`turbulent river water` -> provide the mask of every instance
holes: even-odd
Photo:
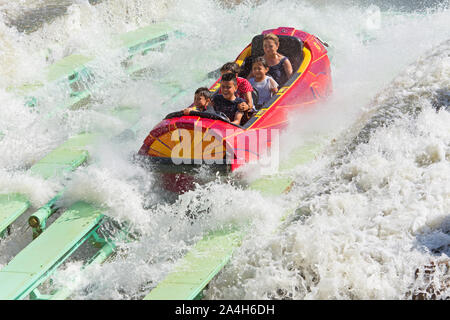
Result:
[[[0,193],[21,192],[29,196],[35,208],[50,200],[65,185],[67,189],[63,201],[68,205],[78,200],[87,200],[109,208],[107,214],[117,221],[129,223],[139,236],[137,241],[120,244],[117,256],[103,264],[81,271],[81,260],[75,258],[64,265],[55,275],[54,284],[67,286],[74,290],[74,299],[140,299],[164,277],[195,242],[209,230],[234,222],[253,220],[252,230],[235,252],[230,263],[212,282],[205,293],[205,299],[411,299],[432,284],[436,298],[450,299],[449,267],[436,268],[431,276],[424,271],[427,265],[448,261],[450,253],[450,115],[448,111],[450,89],[450,12],[448,2],[426,1],[278,1],[141,1],[137,0],[73,1],[28,0],[13,2],[0,0],[0,130],[4,135],[0,142]],[[279,26],[292,26],[316,35],[329,44],[334,90],[332,97],[306,119],[293,119],[291,127],[281,138],[282,153],[319,132],[329,138],[329,146],[313,163],[296,166],[283,174],[293,177],[294,184],[288,193],[270,197],[217,179],[169,201],[154,187],[155,175],[130,161],[151,128],[166,114],[190,104],[195,88],[213,83],[204,76],[210,71],[235,58],[256,33]],[[120,144],[104,140],[91,149],[90,165],[80,168],[66,180],[43,180],[29,175],[25,170],[68,138],[84,129],[123,130],[127,125],[103,112],[119,105],[132,105],[141,108],[141,128],[135,141]],[[97,57],[92,65],[96,75],[95,100],[88,109],[54,112],[51,118],[43,116],[62,103],[61,89],[50,84],[40,91],[39,113],[24,105],[23,97],[8,88],[43,79],[42,69],[69,54],[83,54]],[[138,80],[129,78],[120,67],[121,52],[111,50],[113,36],[159,21],[167,21],[183,31],[185,37],[170,39],[163,53],[154,53],[151,62],[153,72]],[[6,265],[32,238],[25,221],[19,221],[8,239],[0,241],[0,267]],[[172,101],[161,87],[162,82],[187,93]],[[298,214],[281,224],[282,216],[293,207]],[[193,211],[198,215],[193,224],[190,215]]]

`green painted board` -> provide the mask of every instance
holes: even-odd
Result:
[[[195,299],[212,279],[228,262],[231,257],[233,251],[239,244],[242,238],[243,234],[239,229],[235,228],[228,230],[222,230],[216,231],[206,236],[194,246],[192,250],[184,257],[182,263],[177,266],[174,272],[172,272],[153,290],[143,299],[147,300],[163,300],[172,299],[174,300]]]
[[[81,202],[71,207],[35,240],[17,255],[0,273],[0,299],[20,299],[26,296],[48,277],[77,247],[83,243],[86,239],[98,226],[103,214],[92,205]],[[99,134],[89,133],[83,133],[69,139],[59,147],[45,157],[37,164],[29,169],[37,174],[45,177],[74,169],[87,159],[86,146],[90,144],[97,138]],[[10,213],[13,207],[15,213],[20,207],[19,200],[29,204],[24,195],[1,195],[0,200],[0,211],[2,207],[9,210],[4,215],[10,220],[5,224],[4,229],[12,222]],[[132,122],[139,118],[136,109],[123,106],[114,110],[113,114],[117,116],[123,116]],[[107,244],[101,249],[101,253],[91,263],[100,262],[112,252],[112,244]],[[26,208],[17,213],[14,221]]]
[[[111,111],[111,115],[114,116],[131,124],[135,124],[141,119],[141,115],[139,111],[135,108],[126,106],[120,106]]]
[[[175,29],[167,23],[161,22],[163,23],[157,23],[141,28],[137,30],[131,31],[121,35],[118,38],[120,46],[127,47],[132,50],[137,46],[144,45],[146,41],[156,39],[163,36],[167,34]]]
[[[316,155],[321,151],[325,144],[315,143],[309,143],[311,144],[306,144],[299,148],[293,150],[288,158],[280,164],[279,172],[285,172],[293,168],[298,165],[307,163],[313,160]],[[248,188],[259,191],[265,195],[276,195],[285,192],[292,182],[292,178],[288,176],[280,175],[275,175],[261,178],[251,183]]]
[[[66,211],[47,229],[9,262],[0,272],[0,300],[6,300],[21,299],[25,297],[45,280],[55,268],[56,268],[77,248],[85,241],[90,234],[98,225],[104,216],[101,211],[93,206],[84,202],[77,202]]]
[[[117,36],[117,46],[122,47],[126,47],[131,51],[138,51],[142,47],[143,50],[154,45],[165,41],[160,37],[176,31],[169,23],[162,22],[160,23],[155,23],[145,27]],[[85,65],[95,59],[92,57],[79,54],[72,54],[74,55],[67,56],[57,61],[51,65],[44,71],[46,75],[46,79],[51,82],[62,79],[71,75],[75,72],[87,67]],[[44,84],[40,82],[32,82],[23,84],[17,87],[11,86],[6,88],[8,92],[15,92],[22,95],[27,95],[44,86]],[[68,105],[72,105],[78,102],[82,97],[72,97]]]
[[[91,144],[97,136],[91,133],[84,133],[71,138],[47,155],[37,163],[30,168],[29,171],[46,179],[51,177],[60,175],[65,172],[74,170],[88,159],[88,152],[85,150],[87,145]]]
[[[201,297],[201,293],[210,281],[218,274],[231,258],[232,253],[240,244],[241,240],[245,234],[244,230],[241,230],[237,227],[231,230],[213,233],[198,242],[193,248],[179,263],[173,272],[169,273],[167,277],[154,288],[144,299],[149,300],[190,300]],[[288,170],[300,164],[309,162],[313,160],[316,154],[324,148],[325,144],[319,143],[307,144],[293,151],[289,159],[280,165],[280,172]],[[280,176],[274,176],[264,177],[253,182],[249,187],[254,190],[258,190],[267,195],[271,194],[276,195],[286,191],[292,183],[292,178]]]
[[[166,23],[156,23],[133,31],[131,31],[118,36],[119,47],[123,47],[132,48],[141,45],[145,45],[147,41],[159,38],[167,34],[175,29]],[[78,54],[74,54],[65,57],[59,60],[50,66],[47,71],[47,79],[50,81],[54,81],[70,75],[76,71],[85,67],[85,65],[95,58]]]
[[[117,37],[119,47],[126,47],[132,50],[136,47],[152,45],[149,41],[154,40],[155,43],[159,43],[161,39],[160,38],[176,30],[167,23],[161,22],[163,23],[157,23],[135,30],[122,34]],[[93,57],[77,54],[72,54],[74,55],[67,56],[56,62],[50,66],[47,71],[47,79],[50,81],[54,81],[70,75],[76,71],[85,68],[86,64],[94,60]]]
[[[34,169],[31,171],[38,172],[39,172],[39,175],[46,179],[60,175],[64,172],[66,172],[71,171],[73,167],[69,165],[61,164],[53,164],[39,163],[35,165],[34,165],[32,169]],[[80,163],[81,164],[83,160],[87,159],[87,153],[86,156],[82,155],[81,154]]]
[[[40,163],[51,164],[55,163],[60,164],[65,164],[70,165],[75,162],[77,162],[77,159],[84,155],[87,152],[84,150],[75,150],[68,148],[62,147],[58,147],[58,148],[54,150],[47,155],[39,161]]]
[[[85,162],[89,155],[86,147],[92,144],[99,135],[95,133],[82,133],[70,138],[31,167],[28,171],[45,179],[58,176],[74,170]],[[24,195],[8,194],[0,195],[0,236],[4,233],[5,229],[27,210],[30,204]],[[136,123],[139,119],[139,111],[133,108],[126,106],[121,106],[112,110],[111,114],[130,123]]]
[[[83,68],[85,64],[93,60],[93,58],[86,56],[74,54],[66,57],[56,62],[49,67],[47,73],[47,79],[50,81],[55,81],[71,74],[78,69]]]
[[[249,187],[251,189],[260,191],[263,195],[274,195],[283,193],[290,184],[291,184],[292,180],[290,177],[268,177],[263,179],[259,179],[251,184]]]

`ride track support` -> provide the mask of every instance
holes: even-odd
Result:
[[[75,54],[64,58],[50,66],[46,72],[48,82],[56,82],[67,83],[70,89],[68,101],[63,105],[55,109],[67,109],[79,107],[88,103],[92,94],[93,84],[91,80],[91,72],[86,65],[95,59]],[[171,36],[181,36],[182,34],[167,23],[162,22],[153,24],[118,36],[115,41],[118,48],[127,48],[129,55],[124,66],[130,76],[145,69],[145,67],[133,62],[134,58],[140,55],[145,55],[149,52],[163,50],[166,42]],[[66,171],[73,170],[85,162],[87,158],[87,151],[78,149],[76,144],[85,145],[89,141],[80,141],[94,138],[89,134],[81,134],[62,145],[29,169],[30,172],[46,179],[54,175],[59,175]],[[30,207],[30,203],[26,196],[16,193],[0,194],[0,239],[8,233],[9,226]],[[9,88],[9,91],[15,91],[27,99],[27,104],[31,107],[37,107],[38,102],[35,97],[30,96],[30,92],[45,85],[41,83],[26,84],[18,88]],[[123,137],[135,134],[139,127],[137,123],[124,133]],[[114,112],[127,116],[124,111],[116,109]],[[45,116],[50,117],[57,111],[53,110]],[[6,135],[0,132],[0,140]],[[135,117],[131,111],[131,117]]]
[[[115,244],[109,239],[103,239],[97,235],[96,231],[102,223],[109,220],[103,213],[101,209],[92,204],[81,202],[77,202],[67,210],[47,228],[47,220],[58,208],[58,200],[63,196],[64,190],[59,193],[29,218],[29,222],[33,229],[33,236],[34,240],[9,262],[0,272],[0,299],[21,299],[29,295],[31,299],[52,299],[67,298],[70,294],[70,290],[63,288],[54,294],[42,295],[37,288],[78,248],[89,239],[100,248],[88,261],[85,266],[102,262],[110,256],[114,250]],[[74,170],[87,161],[88,157],[87,146],[93,143],[99,135],[91,133],[82,133],[70,139],[30,168],[29,171],[46,179]],[[167,39],[167,24],[156,24],[139,31],[129,33],[121,38],[122,43],[128,45],[128,49],[133,55],[140,54],[144,55],[151,50],[162,50]],[[29,209],[31,204],[25,195],[15,193],[0,195],[0,236],[7,234],[12,223]],[[71,63],[57,65],[59,69],[55,76],[64,79],[68,75],[69,82],[78,80],[79,70],[86,70],[82,64],[90,60],[83,57],[67,58],[65,62],[72,59]],[[139,128],[138,123],[139,113],[124,106],[113,110],[117,117],[131,120],[135,124],[113,139],[120,140],[134,137]],[[118,239],[124,239],[128,234],[125,227],[120,232]],[[71,96],[77,98],[90,92],[80,94],[71,94]],[[141,70],[142,68],[135,66],[131,73]],[[75,104],[70,103],[64,108],[69,108]]]

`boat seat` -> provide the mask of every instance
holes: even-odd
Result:
[[[297,37],[281,35],[277,35],[278,39],[279,37],[280,45],[278,51],[281,54],[287,57],[290,61],[292,65],[294,72],[299,69],[300,65],[303,60],[303,42]],[[251,68],[251,63],[252,59],[264,55],[263,44],[263,39],[264,35],[256,35],[252,40],[252,52],[250,57],[246,58],[244,62],[239,76],[243,77],[247,77],[250,72]],[[278,84],[281,86],[284,84]]]

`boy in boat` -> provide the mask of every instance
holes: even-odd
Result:
[[[195,91],[194,98],[194,103],[189,107],[184,109],[183,111],[184,115],[189,115],[190,112],[193,111],[205,112],[210,104],[211,102],[211,93],[208,88],[204,87],[200,87]]]
[[[269,72],[269,67],[265,59],[261,56],[254,59],[252,66],[252,71],[253,77],[250,78],[249,81],[253,87],[258,91],[259,96],[258,101],[254,103],[258,107],[260,107],[270,100],[273,94],[277,93],[278,87],[278,83],[270,76],[266,74]]]
[[[239,111],[247,111],[253,109],[254,103],[252,97],[253,88],[249,81],[246,79],[238,76],[239,72],[240,72],[240,68],[238,64],[234,62],[228,62],[223,65],[220,70],[222,76],[229,73],[234,74],[237,80],[237,89],[236,96],[243,99],[247,102],[247,108],[250,109],[242,110]],[[219,87],[219,93],[221,93],[221,89]]]
[[[222,76],[221,83],[221,94],[214,95],[212,99],[212,104],[214,109],[217,113],[221,112],[226,115],[233,124],[239,125],[243,116],[243,112],[238,109],[238,105],[244,107],[249,105],[240,103],[245,102],[242,98],[236,97],[236,92],[238,88],[237,80],[235,74],[231,73],[227,73]]]

